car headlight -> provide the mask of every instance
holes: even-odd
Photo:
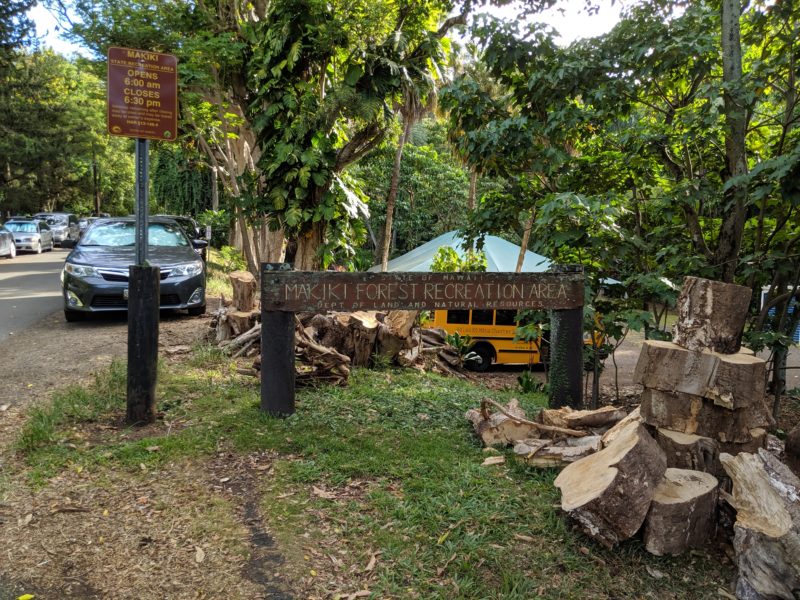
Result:
[[[99,275],[95,268],[90,266],[84,265],[78,265],[70,263],[66,263],[64,269],[65,272],[77,277],[98,277]]]
[[[202,273],[203,269],[203,265],[202,261],[199,261],[173,267],[170,273],[170,277],[190,277]]]

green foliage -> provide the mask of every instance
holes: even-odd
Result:
[[[221,270],[225,273],[236,271],[246,270],[246,264],[242,253],[236,248],[229,246],[222,246],[219,251],[219,256],[221,265]]]
[[[220,248],[227,243],[231,220],[231,216],[227,211],[222,210],[215,211],[208,209],[197,215],[197,221],[202,227],[211,226],[212,237],[209,241],[212,246]]]
[[[211,193],[212,178],[201,157],[196,151],[192,152],[176,144],[160,144],[155,150],[151,170],[151,186],[154,199],[160,213],[199,217],[203,211],[211,209]]]
[[[472,338],[468,335],[462,335],[457,332],[450,334],[446,334],[445,343],[456,351],[457,353],[462,359],[466,357],[472,344]]]
[[[549,392],[548,385],[544,382],[531,375],[531,371],[523,371],[523,373],[516,378],[521,391],[524,394],[533,394],[537,393],[548,394]]]
[[[444,246],[439,248],[434,256],[431,266],[431,272],[485,272],[487,267],[487,262],[485,254],[481,251],[477,252],[470,250],[466,251],[463,258],[451,246]]]
[[[80,62],[72,62],[50,51],[15,52],[3,73],[0,89],[0,123],[3,133],[0,137],[0,204],[3,210],[15,213],[31,213],[43,210],[73,210],[80,213],[94,210],[95,169],[97,173],[97,190],[103,211],[127,214],[132,206],[133,172],[132,147],[129,140],[106,135],[105,84]]]

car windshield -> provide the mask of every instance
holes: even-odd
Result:
[[[10,222],[5,225],[11,231],[17,232],[32,233],[36,233],[37,229],[36,224],[31,222]]]
[[[50,225],[67,225],[67,217],[62,215],[39,215],[35,218],[40,218]]]
[[[133,246],[135,242],[135,224],[131,222],[112,222],[103,224],[97,224],[85,234],[81,246]],[[177,224],[163,223],[150,223],[148,229],[148,247],[184,247],[189,246],[189,242],[185,235]]]

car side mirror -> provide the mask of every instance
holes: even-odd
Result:
[[[77,243],[73,240],[69,239],[64,239],[61,243],[61,247],[64,248],[74,248],[76,244]]]
[[[194,249],[198,250],[206,248],[208,245],[208,241],[206,240],[199,239],[196,239],[192,240],[192,245]]]

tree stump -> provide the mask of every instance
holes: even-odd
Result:
[[[760,449],[765,447],[767,442],[768,432],[762,428],[755,428],[750,430],[750,439],[744,442],[740,443],[731,442],[719,443],[720,454],[723,452],[735,456],[743,452],[750,453],[757,453]]]
[[[677,302],[678,321],[673,329],[673,342],[684,348],[696,351],[709,350],[721,353],[735,353],[739,351],[742,333],[751,297],[751,288],[694,277],[686,277]]]
[[[504,409],[511,417],[498,411],[489,415],[478,409],[469,409],[464,416],[472,423],[476,433],[481,439],[482,443],[487,447],[498,445],[505,446],[520,440],[533,437],[537,430],[534,425],[516,420],[512,417],[517,417],[523,420],[527,420],[524,412],[516,399],[512,399]]]
[[[659,428],[656,433],[656,441],[665,454],[668,467],[680,469],[686,469],[705,472],[714,475],[721,473],[721,467],[719,461],[719,447],[716,441],[706,437],[678,432],[667,429]]]
[[[378,334],[379,322],[375,317],[374,313],[362,312],[355,312],[349,315],[349,320],[348,325],[353,333],[354,352],[352,362],[353,366],[368,366],[375,347],[375,342]]]
[[[630,423],[605,449],[566,466],[555,480],[555,484],[561,491],[561,508],[578,522],[587,534],[605,546],[610,547],[633,536],[640,528],[647,514],[654,492],[666,469],[666,459],[663,452],[641,424]]]
[[[246,312],[242,311],[227,312],[227,319],[233,330],[236,335],[240,335],[250,330],[254,326],[259,315],[259,311],[250,311]]]
[[[665,428],[680,432],[708,437],[724,442],[734,442],[738,443],[749,442],[752,438],[750,430],[754,428],[771,426],[772,421],[763,400],[755,400],[751,406],[736,410],[731,410],[715,405],[712,401],[701,396],[679,392],[668,392],[652,389],[645,389],[642,395],[640,409],[644,423],[659,428]]]
[[[764,400],[766,361],[746,353],[722,354],[705,351],[690,351],[670,342],[648,340],[644,342],[634,374],[634,381],[647,388],[670,392],[679,392],[708,398],[717,405],[730,409],[746,408]]]
[[[255,278],[249,271],[235,271],[229,274],[229,279],[233,289],[233,305],[236,310],[243,312],[252,312],[255,308],[255,296],[257,288],[257,283]]]
[[[737,599],[795,599],[800,593],[800,561],[798,555],[800,538],[800,479],[775,457],[762,449],[757,454],[743,453],[735,457],[725,453],[719,458],[733,485],[732,495],[722,495],[737,510],[734,543],[739,573],[736,589]]]
[[[673,468],[667,468],[664,477],[656,488],[645,523],[644,534],[644,541],[647,551],[657,556],[670,555],[676,556],[689,549],[701,547],[714,535],[718,482],[713,475],[698,471]]]

